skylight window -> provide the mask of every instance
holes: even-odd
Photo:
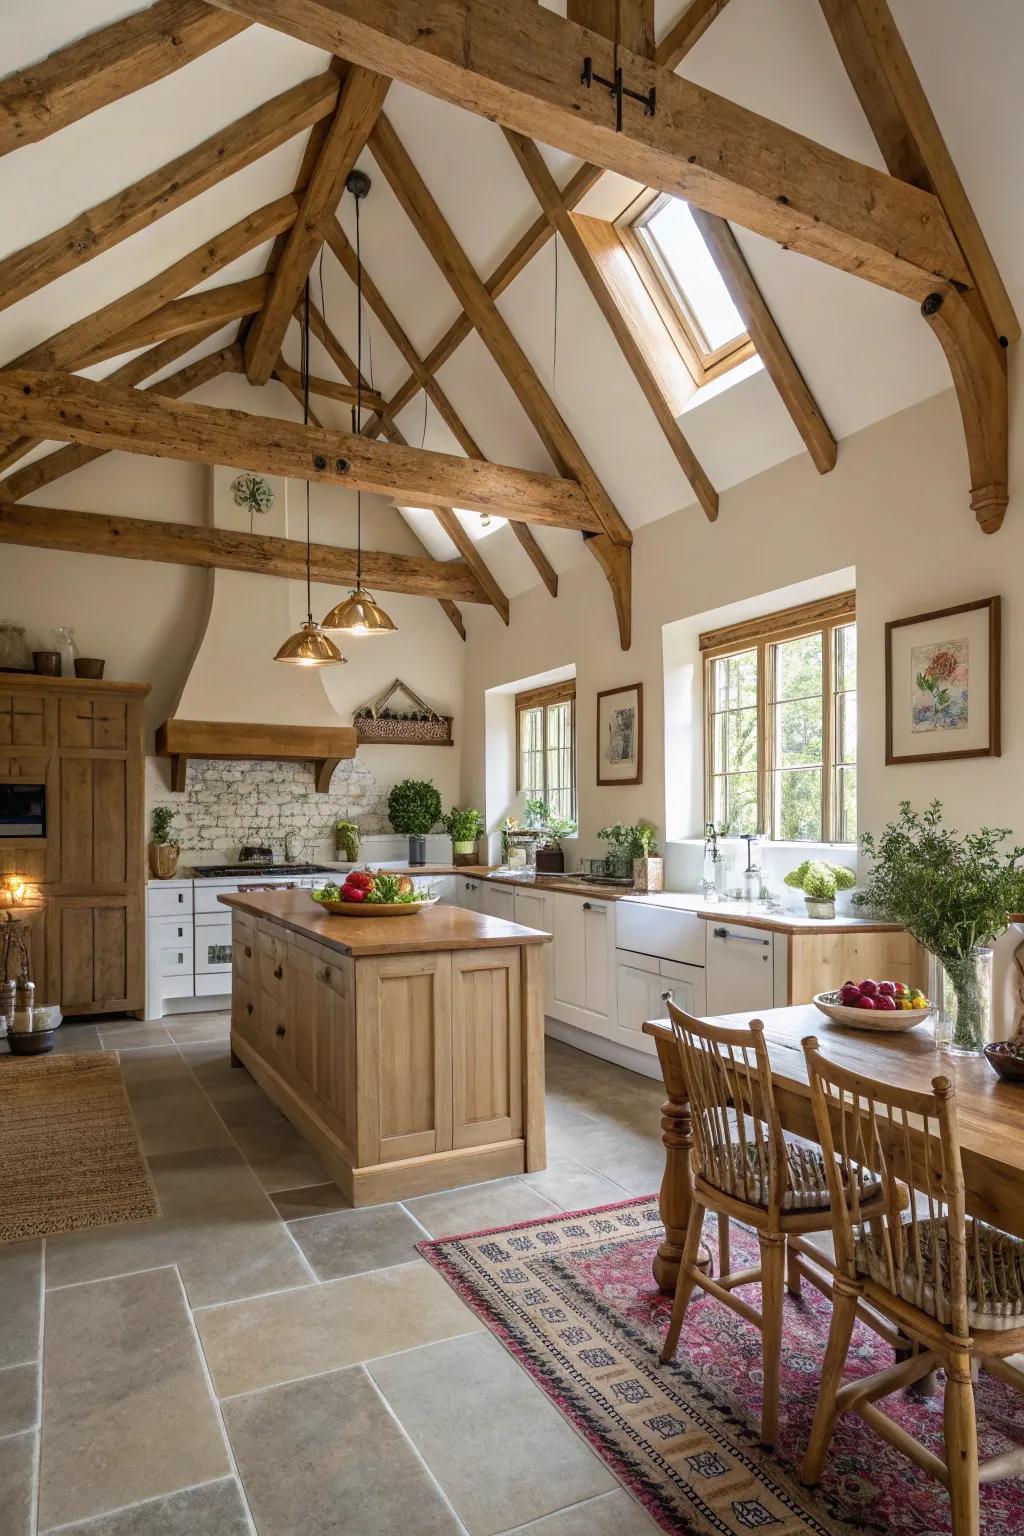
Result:
[[[649,192],[631,205],[617,222],[619,234],[698,386],[752,356],[754,351],[743,322],[687,202],[665,194]]]

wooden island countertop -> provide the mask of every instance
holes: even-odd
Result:
[[[375,1204],[542,1168],[545,1164],[544,1085],[543,945],[550,935],[491,916],[442,904],[405,917],[344,917],[323,911],[303,889],[226,894],[219,899],[232,910],[232,1062],[245,1068],[318,1152],[330,1174],[353,1205]]]
[[[441,903],[412,915],[379,918],[342,916],[327,912],[313,901],[307,890],[221,895],[221,903],[257,918],[269,919],[282,928],[354,958],[400,954],[466,950],[545,943],[550,935],[499,918]]]

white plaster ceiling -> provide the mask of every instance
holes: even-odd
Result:
[[[0,161],[0,255],[5,255],[70,219],[326,65],[326,54],[256,25],[176,73]],[[499,307],[623,515],[635,527],[686,507],[701,512],[591,296],[563,247],[558,252],[558,345],[554,350],[555,245],[551,242],[499,300]],[[1024,183],[1024,150],[1018,74],[1024,51],[1024,7],[1019,0],[977,0],[966,23],[961,0],[891,0],[891,5],[1013,300],[1024,311],[1024,208],[1013,190]],[[743,252],[833,431],[839,439],[950,386],[938,346],[910,302],[738,229]],[[831,41],[816,0],[733,0],[680,67],[683,75],[838,150],[881,168],[882,160]],[[8,359],[149,278],[235,221],[292,189],[304,142],[303,135],[0,315],[0,359]],[[531,194],[498,126],[395,83],[385,109],[477,270],[486,277],[538,214]],[[367,151],[359,161],[374,181],[361,221],[367,270],[422,355],[430,350],[460,311],[456,300]],[[763,369],[682,415],[682,428],[718,490],[725,490],[804,449]],[[441,370],[438,379],[484,452],[493,459],[549,471],[552,462],[479,338],[470,336]],[[52,0],[32,6],[0,0],[0,58],[11,71],[137,8],[115,0]],[[355,354],[355,290],[329,250],[313,271],[313,291],[344,347]],[[534,569],[508,527],[498,527],[480,546],[501,585],[512,595],[538,582]],[[405,379],[408,367],[377,321],[368,317],[367,373],[386,396]],[[409,442],[457,453],[449,430],[420,394],[398,417]],[[582,558],[577,536],[539,528],[536,536],[558,570]],[[429,513],[410,511],[407,519],[434,554],[451,558],[454,548]],[[202,284],[209,288],[262,272],[269,247],[264,245]],[[541,146],[562,185],[577,167],[572,156]],[[325,422],[346,427],[348,408],[318,399],[314,407]],[[658,35],[679,17],[681,4],[658,0]],[[254,411],[276,412],[281,391],[250,395]],[[313,342],[313,371],[338,376],[326,352]],[[166,371],[231,340],[233,326]],[[283,351],[297,367],[300,341],[293,322]],[[355,236],[350,198],[338,213],[351,241]],[[467,530],[480,537],[479,518],[465,516]],[[89,370],[101,378],[124,358]]]

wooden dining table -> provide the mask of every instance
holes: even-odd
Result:
[[[761,1013],[782,1129],[816,1141],[802,1040],[813,1034],[827,1057],[865,1077],[926,1092],[935,1076],[950,1078],[955,1088],[968,1213],[1024,1239],[1024,1084],[1000,1079],[983,1056],[956,1056],[936,1050],[931,1025],[925,1024],[899,1033],[880,1033],[841,1027],[831,1022],[811,1004],[770,1010]],[[691,1116],[679,1054],[668,1020],[645,1022],[644,1032],[655,1040],[666,1092],[661,1121],[666,1164],[660,1191],[660,1210],[665,1232],[651,1267],[661,1290],[673,1293],[691,1208]],[[714,1023],[747,1027],[751,1021],[749,1013],[715,1017]],[[705,1249],[701,1261],[711,1263]]]

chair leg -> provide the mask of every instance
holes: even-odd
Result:
[[[789,1294],[799,1298],[801,1294],[801,1276],[796,1262],[797,1258],[796,1250],[791,1248],[787,1242],[786,1253],[786,1289]]]
[[[717,1217],[718,1227],[719,1265],[718,1279],[728,1276],[731,1271],[730,1240],[730,1228],[728,1215],[723,1212],[719,1212]]]
[[[946,1363],[946,1383],[944,1401],[944,1422],[953,1536],[978,1536],[980,1527],[978,1451],[974,1391],[971,1370],[971,1357],[966,1351],[950,1355]]]
[[[778,1432],[779,1386],[782,1340],[783,1289],[785,1258],[785,1240],[784,1235],[761,1233],[759,1239],[762,1272],[761,1287],[763,1386],[761,1440],[764,1445],[771,1447],[775,1444]]]
[[[675,1355],[683,1321],[696,1281],[696,1263],[703,1225],[705,1207],[695,1200],[691,1207],[684,1246],[680,1263],[671,1319],[660,1357],[662,1363],[668,1363]]]
[[[818,1403],[800,1476],[805,1485],[812,1486],[819,1481],[833,1433],[837,1416],[836,1396],[841,1384],[856,1315],[858,1293],[837,1280],[834,1288],[832,1318],[822,1372]]]

